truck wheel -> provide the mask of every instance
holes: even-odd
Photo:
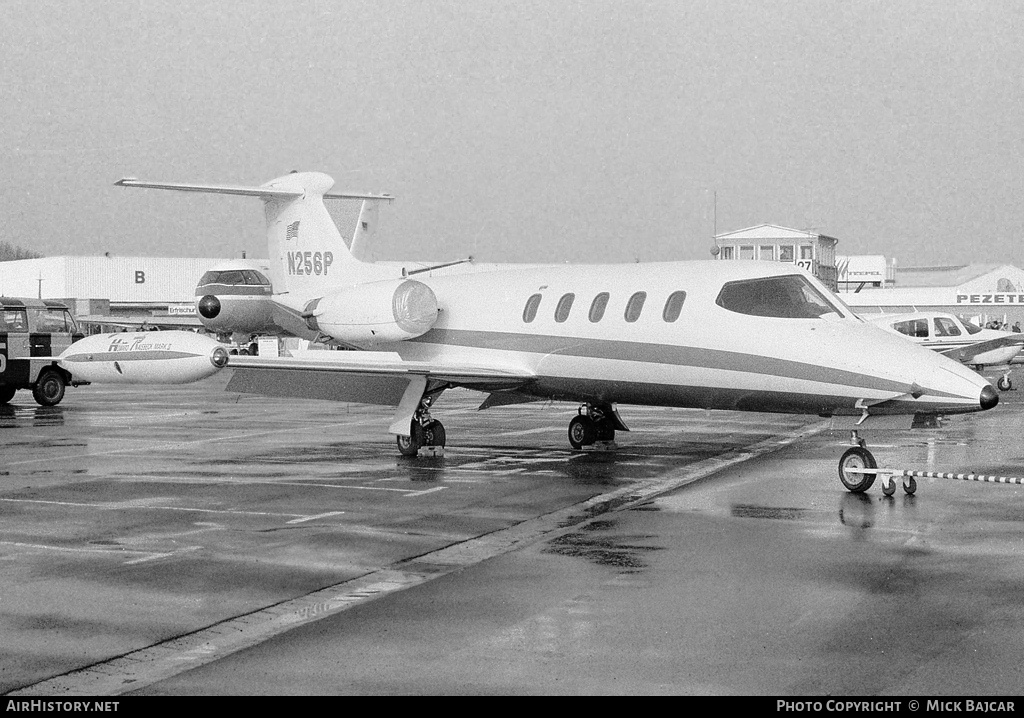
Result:
[[[17,390],[17,387],[0,387],[0,405],[4,405],[10,402],[13,398]]]
[[[65,382],[63,376],[58,372],[52,369],[46,369],[41,372],[33,389],[33,395],[37,403],[43,406],[53,406],[58,404],[63,398],[65,391]]]

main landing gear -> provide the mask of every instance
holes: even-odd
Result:
[[[858,434],[857,430],[851,430],[851,442],[855,445],[845,452],[840,459],[838,472],[840,480],[851,493],[862,493],[868,490],[873,484],[878,473],[870,470],[878,468],[877,464],[873,455],[866,447],[866,442]],[[892,496],[896,491],[897,485],[895,480],[888,474],[883,474],[883,480],[882,491],[885,496]],[[906,477],[903,482],[904,491],[909,495],[915,494],[917,487],[917,483],[913,477]]]
[[[396,438],[399,451],[403,456],[417,456],[421,448],[428,447],[441,448],[445,447],[446,437],[445,428],[441,422],[432,418],[429,412],[429,408],[444,389],[443,388],[424,394],[412,418],[409,437],[398,434]]]
[[[629,431],[619,416],[614,405],[608,404],[596,405],[587,403],[579,407],[577,416],[570,421],[568,429],[568,436],[569,442],[573,449],[578,450],[599,442],[610,442],[614,441],[616,430]]]

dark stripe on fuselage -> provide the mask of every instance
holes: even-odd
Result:
[[[462,330],[433,329],[421,336],[407,341],[429,344],[526,352],[545,355],[552,354],[573,357],[618,360],[733,371],[844,385],[900,394],[908,392],[909,385],[869,375],[806,363],[738,352],[695,347],[577,337],[567,337],[532,334]],[[953,396],[948,393],[924,388],[931,396]]]
[[[70,355],[63,358],[61,362],[83,362],[116,361],[122,362],[148,360],[168,360],[199,357],[204,355],[194,353],[171,351],[155,350],[151,351],[96,352]]]

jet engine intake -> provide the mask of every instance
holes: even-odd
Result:
[[[324,296],[308,304],[304,316],[310,329],[321,332],[340,342],[360,346],[368,346],[405,340],[420,336],[430,330],[436,323],[439,311],[436,296],[426,283],[405,279],[370,283],[347,288]]]

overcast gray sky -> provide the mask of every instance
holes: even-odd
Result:
[[[374,253],[380,259],[447,259],[472,254],[484,261],[617,261],[709,258],[716,191],[719,232],[767,222],[836,236],[841,254],[885,254],[905,265],[1006,261],[1024,267],[1024,3],[1014,0],[757,1],[473,0],[376,0],[256,2],[5,0],[0,28],[0,197],[4,211],[1,239],[44,253],[173,256],[267,256],[259,200],[115,188],[118,178],[259,184],[294,169],[323,171],[335,177],[337,189],[393,192],[398,200],[383,210]]]

